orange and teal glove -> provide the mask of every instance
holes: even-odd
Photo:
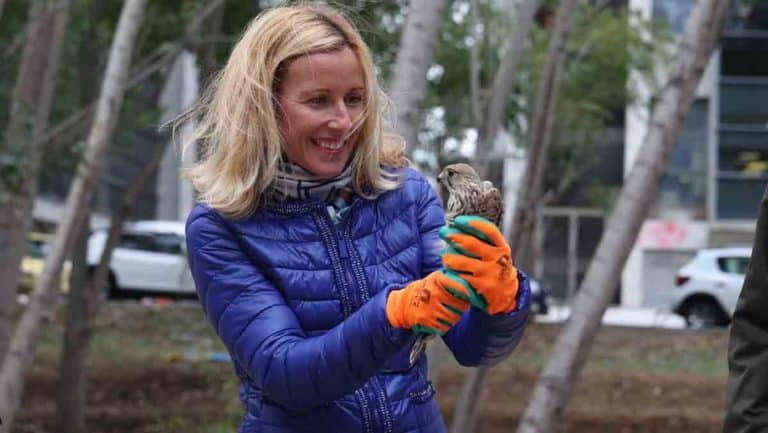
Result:
[[[469,292],[471,304],[490,314],[509,313],[515,308],[518,289],[518,275],[512,260],[510,247],[497,227],[488,220],[480,217],[463,215],[455,218],[452,227],[442,227],[439,236],[450,246],[442,255],[444,267],[451,272],[455,272],[475,290]]]
[[[386,313],[388,321],[393,327],[407,329],[420,333],[442,335],[460,320],[464,312],[469,309],[468,294],[468,284],[457,276],[447,274],[441,271],[434,271],[426,277],[411,283],[402,289],[391,291],[388,297],[386,307]]]

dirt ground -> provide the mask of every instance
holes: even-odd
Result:
[[[597,338],[587,365],[566,412],[562,432],[618,433],[719,432],[724,403],[726,331],[697,333],[693,332],[620,328],[604,328]],[[87,431],[93,433],[130,432],[144,433],[236,431],[222,426],[235,426],[238,412],[233,374],[228,364],[199,362],[172,362],[160,356],[141,361],[116,361],[114,354],[103,359],[96,356],[89,369]],[[540,371],[548,355],[548,349],[561,327],[552,325],[535,325],[530,327],[522,344],[510,358],[493,370],[482,409],[478,433],[513,432]],[[34,367],[13,433],[56,432],[55,386],[57,373],[55,360],[42,356]],[[461,385],[464,371],[455,365],[442,367],[438,392],[439,400],[448,421]],[[219,427],[211,429],[205,427],[217,422]]]

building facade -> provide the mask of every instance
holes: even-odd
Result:
[[[645,222],[622,276],[621,301],[622,305],[662,307],[667,305],[676,270],[699,249],[732,245],[751,245],[756,214],[768,177],[768,106],[764,102],[768,96],[768,0],[733,0],[721,46],[713,58],[697,92],[697,97],[686,120],[683,132],[672,154],[649,219]],[[645,16],[666,20],[675,32],[682,33],[687,18],[694,4],[694,0],[630,0],[630,6]],[[652,97],[646,88],[644,97],[637,106],[627,107],[625,137],[625,174],[628,172],[645,135]]]

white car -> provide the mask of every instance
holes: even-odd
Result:
[[[184,223],[176,221],[139,221],[126,225],[120,242],[114,251],[111,260],[107,296],[112,297],[127,295],[148,294],[193,295],[195,291],[193,280],[188,266],[185,241]],[[93,231],[89,238],[87,260],[89,266],[97,266],[107,239],[108,228]]]
[[[735,308],[746,274],[752,249],[748,247],[732,247],[730,248],[708,249],[700,250],[697,255],[682,267],[676,274],[676,286],[673,291],[672,302],[672,311],[684,317],[689,328],[696,329],[701,329],[728,325]]]

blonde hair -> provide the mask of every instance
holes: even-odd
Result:
[[[226,65],[207,88],[198,105],[178,122],[200,115],[200,121],[190,141],[185,144],[184,152],[188,151],[192,143],[199,141],[204,147],[200,161],[184,173],[199,193],[200,200],[228,217],[245,218],[263,203],[264,196],[276,176],[286,147],[277,122],[277,92],[279,79],[291,61],[302,55],[350,48],[361,63],[366,87],[363,113],[357,124],[360,130],[358,143],[352,157],[352,186],[356,193],[368,198],[399,187],[397,176],[384,170],[383,166],[403,167],[409,163],[404,154],[404,142],[401,137],[386,131],[383,112],[389,101],[378,84],[370,51],[353,25],[339,12],[328,6],[312,3],[302,4],[272,8],[261,13],[250,23],[232,51]]]

